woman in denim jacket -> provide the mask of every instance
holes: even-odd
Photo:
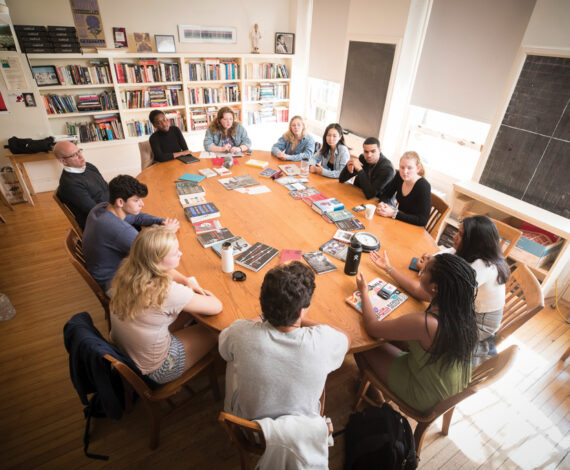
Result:
[[[306,133],[306,129],[305,124],[301,116],[294,116],[290,121],[288,131],[279,138],[278,142],[274,144],[271,151],[272,155],[282,160],[298,161],[303,160],[308,160],[314,154],[314,139]]]
[[[251,142],[244,127],[235,120],[235,116],[233,110],[228,107],[223,107],[218,110],[216,117],[209,125],[204,139],[204,147],[206,151],[215,152],[230,152],[232,153],[245,152],[251,147]]]
[[[338,178],[342,169],[344,168],[350,157],[349,151],[345,144],[342,127],[338,123],[333,123],[326,127],[323,137],[323,144],[319,152],[313,155],[309,160],[310,168],[310,172],[331,178]]]

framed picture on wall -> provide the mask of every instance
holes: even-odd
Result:
[[[155,35],[156,52],[161,53],[172,53],[176,52],[175,39],[174,35]]]
[[[126,29],[123,27],[113,27],[113,34],[114,44],[115,48],[124,48],[128,47],[127,37],[126,33]]]
[[[54,65],[49,65],[47,66],[32,66],[32,73],[38,87],[46,86],[61,85]]]
[[[294,51],[295,45],[295,34],[291,33],[277,32],[275,35],[275,54],[294,54],[295,50]]]
[[[236,43],[237,39],[237,29],[233,27],[221,27],[192,25],[178,25],[179,35],[179,42],[184,43]]]
[[[149,33],[140,33],[134,32],[134,38],[137,52],[153,52]]]
[[[22,93],[23,99],[24,102],[26,107],[36,107],[36,103],[35,98],[33,93]]]

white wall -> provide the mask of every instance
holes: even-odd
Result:
[[[254,23],[258,23],[262,36],[260,43],[260,53],[273,53],[275,32],[295,32],[296,25],[301,29],[296,38],[296,48],[298,52],[294,60],[294,68],[299,62],[301,86],[293,80],[292,89],[304,92],[304,80],[307,58],[310,10],[312,6],[312,0],[274,0],[269,4],[262,0],[212,0],[205,2],[201,0],[171,0],[161,3],[137,0],[98,0],[108,48],[113,49],[112,27],[126,27],[129,46],[128,52],[135,52],[133,32],[149,32],[154,43],[153,34],[171,34],[175,36],[177,52],[219,53],[224,52],[247,53],[251,51],[249,33]],[[12,24],[61,25],[74,26],[69,0],[7,0]],[[92,147],[85,153],[86,158],[98,167],[105,178],[109,179],[121,173],[136,175],[140,170],[140,157],[137,143],[111,143]],[[10,136],[42,138],[52,134],[38,94],[35,99],[39,107],[27,109],[23,103],[10,104],[11,115],[0,117],[0,146],[4,145]],[[229,26],[237,28],[237,43],[228,45],[185,43],[178,43],[178,24],[217,26]],[[26,167],[35,190],[39,192],[56,189],[61,170],[58,162],[53,162],[28,163]],[[29,81],[29,88],[20,92],[33,92],[32,78],[23,55],[21,56],[24,69]],[[293,112],[299,112],[304,106],[298,101],[305,99],[302,94],[291,103]],[[7,151],[0,148],[0,167],[9,164],[4,156]],[[191,149],[201,149],[201,143],[192,138],[188,142]],[[267,146],[265,140],[259,139],[261,146]],[[4,85],[0,76],[0,87]]]
[[[570,1],[566,0],[537,0],[535,7],[523,39],[522,44],[527,47],[553,48],[570,49]]]

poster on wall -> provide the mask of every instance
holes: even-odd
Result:
[[[235,43],[237,40],[237,29],[233,27],[220,27],[191,25],[178,25],[179,33],[179,42],[194,43]]]
[[[105,38],[98,4],[98,0],[70,0],[72,12],[79,40],[82,47],[101,48],[106,48]]]
[[[16,47],[15,42],[10,25],[10,24],[1,18],[0,19],[0,51],[16,51]]]
[[[9,91],[13,91],[24,90],[28,88],[28,84],[24,73],[21,64],[19,57],[13,57],[11,58],[7,58],[0,60],[0,69],[3,78]]]
[[[5,99],[6,95],[2,89],[0,87],[0,115],[7,114],[9,114],[9,109],[8,111],[7,103]]]

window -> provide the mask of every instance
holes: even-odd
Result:
[[[339,103],[340,84],[338,83],[309,77],[309,104],[308,117],[309,121],[313,121],[318,127],[327,125],[332,122],[336,122]]]
[[[459,180],[467,180],[471,179],[481,153],[482,148],[490,128],[489,124],[415,106],[410,106],[407,137],[405,149],[417,151],[427,167]]]

